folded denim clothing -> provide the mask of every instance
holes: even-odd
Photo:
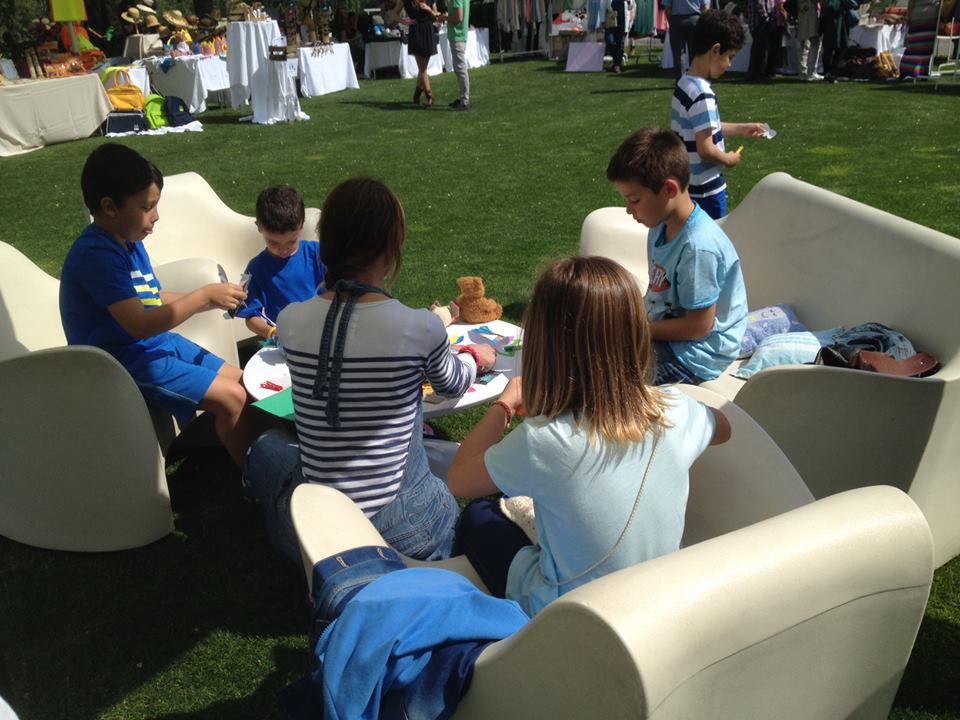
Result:
[[[832,344],[859,348],[867,350],[885,353],[898,360],[905,359],[917,354],[913,344],[900,332],[880,323],[874,322],[868,322],[848,329],[835,335]]]

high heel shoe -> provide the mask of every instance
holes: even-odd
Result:
[[[425,90],[426,98],[427,98],[426,107],[430,107],[434,105],[434,95],[432,90]]]
[[[423,89],[421,86],[417,85],[413,97],[413,104],[418,105],[420,104],[420,100]]]

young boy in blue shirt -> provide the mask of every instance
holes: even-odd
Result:
[[[718,10],[706,10],[697,21],[690,40],[692,58],[688,72],[677,81],[672,100],[671,129],[681,137],[687,149],[691,171],[689,194],[711,218],[718,219],[726,215],[727,207],[726,183],[723,174],[723,167],[732,168],[738,164],[741,157],[739,151],[727,152],[723,139],[734,136],[760,137],[768,130],[764,123],[725,123],[720,120],[717,101],[710,82],[724,74],[743,45],[744,39],[743,29],[736,18]]]
[[[237,315],[244,318],[249,329],[262,338],[271,339],[276,333],[275,322],[280,313],[289,303],[309,300],[316,295],[323,283],[325,268],[319,257],[319,243],[300,239],[305,217],[304,203],[299,192],[288,185],[268,187],[259,194],[256,205],[256,225],[264,239],[266,248],[249,262],[245,272],[250,276],[245,304],[238,310]]]
[[[632,134],[619,147],[609,162],[607,176],[627,203],[627,212],[638,222],[648,226],[647,249],[649,284],[645,298],[657,360],[656,384],[675,382],[695,384],[718,377],[739,354],[740,343],[747,324],[747,298],[737,252],[723,230],[691,198],[688,191],[690,168],[684,144],[676,134],[667,129],[645,128]]]
[[[60,313],[68,345],[93,345],[110,353],[128,370],[149,404],[162,408],[183,423],[190,421],[198,407],[213,412],[217,434],[239,467],[253,434],[246,411],[247,395],[241,381],[242,371],[171,330],[195,314],[212,308],[235,309],[246,295],[240,286],[227,283],[212,283],[185,294],[164,291],[154,274],[151,262],[142,242],[159,219],[158,208],[164,177],[153,164],[125,145],[106,143],[93,151],[84,165],[80,179],[84,201],[93,218],[68,251],[61,274]]]

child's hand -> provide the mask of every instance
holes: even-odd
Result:
[[[768,125],[764,123],[743,123],[741,135],[748,137],[758,138],[764,136],[768,129]]]
[[[483,370],[490,371],[496,363],[496,352],[493,346],[488,344],[478,344],[474,345],[470,345],[477,353],[480,359]],[[479,373],[480,368],[478,368]]]
[[[499,399],[509,406],[515,414],[523,414],[522,383],[522,376],[516,376],[510,379]]]
[[[741,158],[741,154],[736,152],[727,152],[723,154],[722,164],[726,167],[729,168],[735,167],[740,162]]]
[[[207,299],[209,305],[230,311],[236,310],[245,299],[247,295],[246,291],[239,285],[232,283],[213,283],[204,287]]]

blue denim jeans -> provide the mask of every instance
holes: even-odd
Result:
[[[389,545],[405,555],[419,560],[435,560],[450,557],[459,510],[456,501],[442,480],[431,471],[421,432],[422,420],[419,414],[408,452],[404,478],[399,492],[393,501],[369,519]],[[248,450],[246,479],[253,495],[263,506],[268,536],[275,550],[296,564],[300,564],[300,551],[289,508],[291,496],[295,488],[305,481],[301,472],[299,446],[295,431],[284,429],[271,429],[257,438]]]
[[[660,385],[672,383],[699,384],[702,380],[691,372],[681,363],[672,350],[668,342],[662,341],[653,341],[652,345],[656,355],[656,374],[651,384]]]

